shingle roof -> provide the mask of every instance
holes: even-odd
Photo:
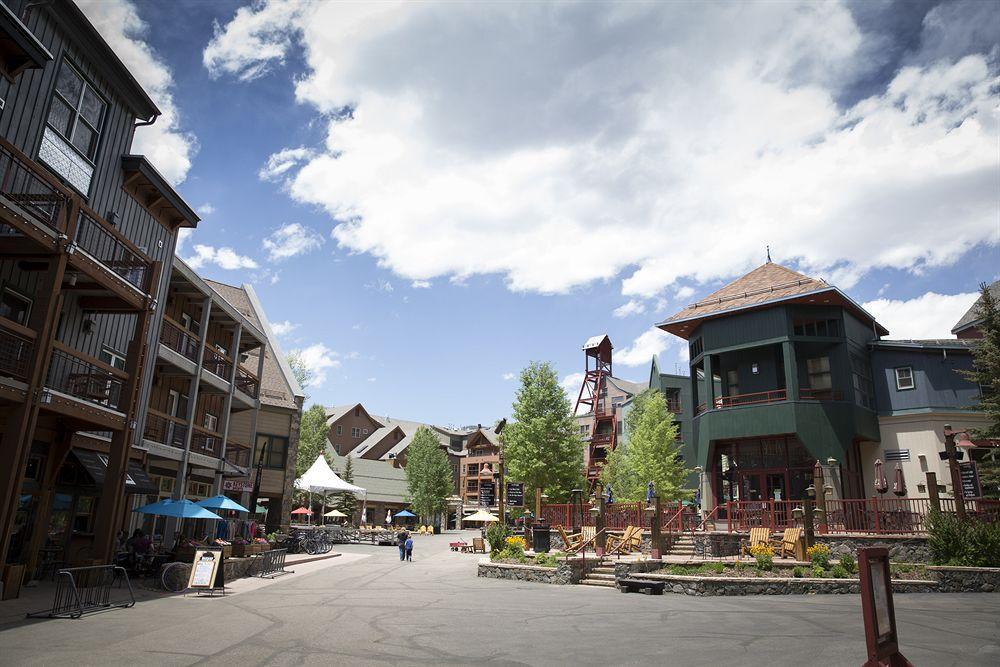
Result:
[[[404,502],[408,492],[405,474],[404,470],[382,461],[352,458],[353,483],[366,489],[368,501],[393,502]],[[338,473],[342,473],[346,464],[345,457],[338,455],[332,446],[328,442],[327,450]]]
[[[885,347],[908,347],[929,348],[972,349],[979,341],[976,339],[899,339],[895,340],[889,339],[880,339],[882,340],[873,341],[869,344],[874,348]]]
[[[955,325],[951,330],[952,334],[956,334],[963,330],[970,328],[978,324],[982,321],[982,317],[979,312],[982,300],[982,294]],[[1000,300],[1000,279],[989,285],[989,290],[995,299]]]
[[[267,340],[267,350],[265,356],[261,380],[260,402],[265,405],[294,409],[298,407],[294,398],[304,395],[287,364],[284,353],[279,345],[263,310],[251,286],[238,287],[206,279],[205,282],[235,308],[265,333]],[[258,364],[257,352],[249,353],[248,360],[241,365],[252,373],[256,373]]]
[[[619,389],[634,396],[649,388],[648,387],[648,381],[644,383],[631,381],[615,377],[608,377],[608,381],[615,385]]]
[[[601,335],[594,336],[588,339],[584,344],[582,349],[585,350],[600,346],[604,339],[608,338],[608,334],[599,334]]]

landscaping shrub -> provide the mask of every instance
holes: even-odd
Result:
[[[555,554],[539,553],[535,557],[535,564],[546,567],[556,567],[558,564],[558,560]]]
[[[830,550],[828,546],[824,544],[815,544],[807,549],[807,556],[814,565],[825,569],[829,566],[830,556]]]
[[[498,551],[492,551],[490,555],[490,561],[504,561],[506,560],[513,561],[524,564],[528,561],[523,552],[516,549],[506,548]]]
[[[512,536],[512,532],[510,528],[500,522],[493,522],[486,528],[486,539],[490,546],[491,553],[502,550],[506,545],[506,539]]]
[[[838,564],[830,569],[829,574],[832,578],[839,579],[848,578],[849,574],[843,566]]]
[[[824,567],[816,565],[812,569],[812,576],[816,578],[825,578],[827,573]]]
[[[761,571],[771,570],[773,566],[774,549],[769,544],[757,544],[750,548],[750,553],[756,560],[756,568]]]
[[[792,573],[794,578],[804,578],[804,569],[800,566],[795,566]]]
[[[510,536],[505,538],[505,548],[509,550],[523,554],[526,548],[526,542],[525,538],[518,536]]]
[[[856,563],[854,559],[850,554],[846,554],[840,558],[839,565],[849,574],[853,574],[857,571],[857,567]]]
[[[725,570],[725,565],[720,562],[709,563],[708,566],[709,570],[717,574],[722,574]]]
[[[932,562],[937,565],[947,565],[985,567],[1000,567],[1000,523],[973,518],[960,519],[955,515],[932,511],[928,521],[928,542]]]

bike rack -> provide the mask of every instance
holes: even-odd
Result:
[[[294,570],[285,570],[285,560],[287,553],[287,549],[276,549],[263,552],[258,559],[259,566],[256,576],[263,578],[273,578],[283,574],[294,573]]]
[[[58,571],[53,604],[50,609],[26,614],[27,618],[79,618],[84,614],[115,608],[128,608],[135,605],[134,593],[127,573],[123,567],[112,565],[103,565],[62,569]],[[128,590],[129,600],[112,603],[110,599],[112,585],[123,578]]]

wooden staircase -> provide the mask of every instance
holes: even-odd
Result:
[[[616,588],[613,564],[608,564],[604,559],[594,568],[589,571],[581,581],[579,585],[584,585],[597,587]]]

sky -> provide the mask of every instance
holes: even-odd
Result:
[[[443,424],[489,423],[510,413],[519,370],[532,360],[550,361],[575,396],[584,362],[581,345],[589,336],[607,332],[615,345],[615,375],[643,381],[656,354],[663,372],[686,372],[686,345],[653,325],[765,261],[768,245],[774,261],[839,286],[899,338],[948,337],[950,328],[974,301],[978,283],[1000,279],[1000,10],[990,2],[574,3],[339,3],[304,0],[215,1],[85,0],[80,5],[165,113],[152,127],[137,130],[135,151],[145,153],[203,218],[181,241],[178,254],[211,280],[253,284],[286,351],[298,349],[315,373],[309,400],[327,405],[362,402],[374,413]]]

